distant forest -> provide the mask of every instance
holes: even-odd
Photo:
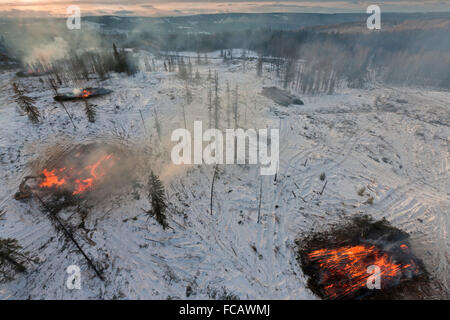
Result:
[[[236,32],[222,32],[214,34],[181,34],[173,33],[162,36],[154,42],[161,44],[158,49],[165,51],[183,51],[206,52],[223,49],[242,48],[255,51],[262,56],[271,56],[289,59],[304,59],[314,65],[332,69],[339,76],[347,78],[353,87],[362,87],[368,72],[376,72],[385,82],[401,85],[422,85],[450,89],[450,33],[448,29],[408,30],[402,31],[376,32],[364,34],[348,33],[330,33],[307,29],[296,31],[276,31],[259,29]],[[137,47],[155,37],[148,33],[144,32],[125,44],[132,47]]]
[[[157,54],[161,51],[191,51],[201,53],[238,48],[254,51],[261,57],[273,57],[282,59],[285,64],[274,66],[288,85],[292,78],[308,78],[307,83],[338,83],[344,80],[349,87],[363,88],[377,81],[392,85],[421,86],[450,90],[450,31],[448,27],[439,27],[420,29],[420,19],[416,29],[390,31],[384,30],[364,33],[340,32],[329,32],[313,27],[307,27],[297,30],[274,30],[263,27],[243,30],[231,30],[212,33],[205,32],[173,31],[169,28],[163,32],[152,25],[132,26],[123,32],[118,32],[112,27],[119,21],[131,23],[133,19],[117,20],[109,21],[107,32],[66,33],[62,21],[60,28],[41,28],[42,37],[36,37],[23,26],[9,29],[9,32],[20,32],[20,36],[9,33],[9,44],[13,49],[11,55],[22,61],[32,47],[52,42],[57,35],[65,38],[71,52],[81,48],[112,48],[113,43],[122,48],[132,48],[149,50]],[[5,59],[6,48],[5,39],[0,38],[0,62]],[[163,19],[161,24],[174,27]],[[296,61],[304,60],[304,64],[300,67]],[[207,26],[218,24],[208,20]],[[197,19],[213,18],[201,16]],[[188,21],[194,17],[182,18]],[[104,22],[105,18],[95,18]],[[306,92],[311,90],[305,87]]]

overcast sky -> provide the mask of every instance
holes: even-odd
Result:
[[[364,12],[369,4],[378,4],[383,12],[418,12],[441,11],[450,11],[450,0],[429,0],[425,1],[411,0],[407,1],[401,0],[370,1],[362,0],[287,0],[277,1],[261,0],[257,1],[235,0],[225,1],[221,0],[114,0],[34,0],[0,0],[0,16],[30,16],[65,15],[68,5],[78,5],[84,15],[105,15],[110,14],[124,16],[160,16],[187,15],[207,13],[248,12],[252,13],[271,12],[313,12],[328,13],[351,12]]]

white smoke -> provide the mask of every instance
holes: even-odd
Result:
[[[24,60],[25,64],[29,65],[33,65],[39,63],[45,65],[49,65],[52,61],[64,58],[68,56],[69,51],[69,47],[67,42],[63,38],[59,37],[55,37],[53,42],[34,47],[31,50]]]

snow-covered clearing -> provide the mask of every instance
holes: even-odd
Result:
[[[212,216],[210,212],[210,192],[213,166],[176,167],[170,163],[171,130],[184,127],[183,111],[185,83],[174,74],[163,71],[162,61],[157,61],[158,71],[138,73],[135,77],[114,76],[100,85],[115,91],[108,96],[92,99],[97,111],[97,121],[89,124],[83,112],[83,102],[65,103],[78,129],[74,129],[66,113],[53,99],[53,92],[36,78],[19,79],[28,95],[34,97],[43,118],[40,125],[33,125],[19,113],[12,99],[11,82],[15,73],[0,73],[0,209],[5,212],[0,224],[0,236],[17,238],[24,249],[37,255],[41,261],[11,282],[0,285],[0,298],[67,299],[98,299],[115,298],[168,299],[173,298],[210,299],[233,295],[243,299],[317,299],[306,287],[306,280],[296,260],[295,239],[314,230],[319,230],[348,216],[368,213],[377,219],[386,218],[395,226],[410,233],[416,255],[423,260],[432,275],[445,290],[450,290],[450,220],[449,216],[450,200],[449,157],[450,93],[407,88],[377,88],[370,90],[341,90],[333,95],[301,97],[306,105],[283,107],[260,95],[263,86],[278,84],[274,77],[266,72],[262,78],[256,77],[255,62],[247,62],[246,73],[242,72],[241,62],[228,66],[219,59],[211,60],[210,65],[199,65],[201,84],[190,83],[194,103],[185,106],[187,126],[192,126],[194,120],[208,121],[207,97],[208,69],[218,70],[222,109],[220,128],[227,128],[226,103],[226,80],[232,91],[238,83],[240,126],[244,128],[280,128],[280,166],[276,181],[273,176],[259,176],[259,167],[246,165],[221,165],[215,182]],[[140,148],[148,160],[148,165],[162,177],[171,207],[168,221],[171,228],[165,231],[152,219],[142,214],[142,209],[149,209],[146,187],[130,186],[128,191],[92,205],[86,218],[84,229],[76,229],[84,249],[105,268],[106,282],[100,281],[62,234],[56,233],[37,201],[17,202],[13,197],[32,160],[37,159],[48,146],[60,141],[79,143],[100,139],[122,141]],[[66,289],[66,267],[75,264],[82,268],[82,290]],[[81,219],[72,207],[60,213],[68,225],[76,227]],[[162,127],[162,141],[156,136],[155,111]],[[260,224],[258,220],[259,192],[262,183]],[[146,184],[149,172],[143,169],[141,184]],[[325,172],[324,181],[318,177]]]

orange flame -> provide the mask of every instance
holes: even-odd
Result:
[[[88,89],[83,89],[82,96],[84,98],[86,98],[90,96],[91,94],[92,96],[92,91],[86,90]]]
[[[324,285],[325,295],[329,298],[334,299],[343,297],[355,292],[367,286],[367,280],[372,274],[368,273],[367,269],[371,264],[380,267],[380,277],[382,285],[401,276],[402,270],[414,267],[415,263],[411,260],[409,264],[403,264],[394,262],[390,256],[373,245],[357,245],[355,246],[347,246],[335,249],[323,249],[315,250],[307,255],[310,260],[318,263],[322,273],[320,281]],[[419,271],[416,266],[415,271]]]
[[[42,188],[55,188],[69,190],[73,190],[72,195],[78,195],[93,187],[106,173],[114,164],[113,160],[113,154],[109,154],[102,157],[93,164],[77,170],[72,169],[66,170],[66,168],[54,169],[50,171],[46,169],[43,170],[43,180],[38,186]]]
[[[41,70],[39,69],[32,70],[34,69],[28,69],[27,72],[29,74],[37,73],[41,73]]]
[[[40,184],[38,185],[41,187],[45,187],[49,188],[55,186],[60,186],[65,184],[65,179],[63,178],[60,179],[55,172],[56,172],[56,169],[51,170],[53,171],[49,171],[46,169],[43,170],[43,175],[45,176],[45,180]],[[64,171],[64,167],[58,171],[60,172]]]

